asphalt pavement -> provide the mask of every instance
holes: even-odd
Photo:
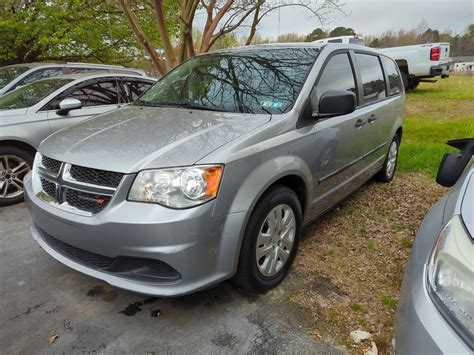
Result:
[[[155,298],[121,290],[65,267],[46,254],[30,236],[28,230],[31,220],[25,205],[21,204],[16,206],[0,207],[0,353],[42,354],[75,353],[151,354],[216,353],[301,353],[338,354],[342,352],[340,348],[309,334],[312,327],[310,317],[293,303],[288,301],[288,297],[298,284],[290,274],[282,286],[264,295],[254,296],[243,295],[226,282],[208,290],[177,298],[165,299]]]

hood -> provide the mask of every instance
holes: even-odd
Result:
[[[39,150],[42,154],[58,160],[82,166],[125,173],[132,173],[144,169],[191,165],[213,151],[270,120],[271,115],[257,115],[204,111],[165,107],[129,106],[85,121],[69,128],[56,132],[42,143]]]

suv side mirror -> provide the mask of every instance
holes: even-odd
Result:
[[[437,183],[445,187],[452,187],[458,180],[474,153],[474,138],[469,139],[464,139],[449,141],[446,144],[461,150],[461,153],[446,153],[441,162],[438,170],[436,179]]]
[[[313,117],[320,118],[326,118],[348,114],[353,112],[356,108],[356,96],[353,92],[340,90],[329,90],[322,94],[319,100],[319,105],[317,113],[313,113]]]
[[[78,109],[82,108],[82,104],[80,100],[72,98],[67,98],[62,100],[59,104],[59,110],[56,111],[56,114],[63,116],[67,115],[71,110]]]

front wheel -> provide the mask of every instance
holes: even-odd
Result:
[[[275,186],[265,193],[254,209],[250,217],[243,240],[241,250],[237,272],[232,281],[237,286],[247,291],[263,293],[276,286],[284,279],[290,268],[296,254],[301,232],[302,218],[302,209],[297,196],[292,190],[284,186]]]
[[[400,140],[397,134],[392,141],[390,146],[383,166],[381,170],[377,173],[376,177],[378,181],[386,183],[390,182],[394,177],[398,161],[399,150]]]
[[[23,180],[25,176],[31,169],[34,157],[31,154],[17,147],[0,147],[0,206],[5,206],[15,204],[23,201],[24,197],[24,191]]]

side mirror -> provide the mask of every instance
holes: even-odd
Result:
[[[313,113],[313,117],[318,118],[326,118],[348,114],[354,112],[356,108],[356,95],[352,92],[348,91],[336,90],[329,90],[322,94],[319,100],[319,105],[317,113]]]
[[[82,104],[80,100],[72,98],[67,98],[62,100],[59,104],[59,110],[56,111],[56,114],[63,116],[67,115],[71,110],[78,109],[82,108]]]
[[[450,141],[446,144],[461,150],[461,153],[446,153],[442,159],[438,170],[436,179],[437,183],[445,187],[452,187],[458,180],[474,153],[474,139],[463,139]]]

